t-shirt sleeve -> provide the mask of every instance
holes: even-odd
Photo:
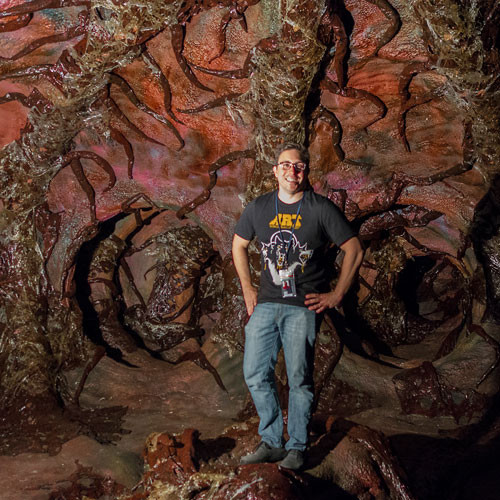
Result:
[[[255,207],[255,203],[251,202],[245,209],[242,214],[235,227],[234,233],[244,239],[250,241],[254,238],[255,234],[254,223],[253,225]]]
[[[352,229],[344,215],[333,202],[325,198],[322,208],[322,216],[321,218],[323,229],[330,240],[338,246],[340,246],[352,237],[356,236],[356,232]]]

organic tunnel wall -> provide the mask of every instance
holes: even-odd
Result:
[[[144,344],[165,354],[178,341],[204,334],[233,352],[242,348],[242,326],[246,318],[229,252],[233,227],[246,202],[274,186],[270,168],[278,145],[289,140],[307,144],[311,153],[311,184],[342,209],[364,240],[366,255],[356,285],[333,321],[323,325],[316,358],[317,412],[335,412],[375,426],[402,430],[416,418],[429,417],[421,431],[432,435],[438,426],[452,427],[484,416],[498,390],[499,223],[499,10],[497,2],[349,0],[206,0],[172,1],[54,0],[23,3],[11,0],[0,11],[2,50],[0,73],[1,152],[0,273],[1,286],[0,401],[5,408],[21,408],[26,400],[58,400],[64,371],[90,358],[95,348],[86,332],[81,295],[93,309],[104,344],[123,353]],[[334,269],[340,257],[332,251],[331,264]]]

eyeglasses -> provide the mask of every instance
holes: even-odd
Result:
[[[277,164],[277,166],[281,166],[285,172],[286,171],[290,170],[293,166],[294,169],[299,171],[303,171],[307,168],[307,164],[303,162],[295,162],[285,161]]]

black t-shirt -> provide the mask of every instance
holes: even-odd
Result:
[[[309,190],[304,192],[302,202],[287,204],[278,199],[278,209],[281,231],[277,221],[276,207],[277,191],[260,196],[247,206],[235,227],[235,234],[249,241],[257,236],[261,253],[261,280],[257,303],[270,302],[278,302],[295,305],[304,306],[305,295],[309,293],[323,293],[328,291],[328,286],[323,258],[327,244],[332,242],[339,246],[356,234],[349,226],[344,216],[330,200]],[[297,293],[296,297],[282,297],[279,267],[284,263],[287,243],[291,239],[288,254],[288,268],[294,270]],[[300,203],[300,211],[297,217]]]

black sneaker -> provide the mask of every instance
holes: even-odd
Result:
[[[278,465],[284,468],[294,470],[299,470],[303,467],[304,463],[304,454],[301,450],[293,449],[289,450],[286,456]]]
[[[286,454],[285,448],[279,447],[272,447],[267,442],[261,441],[256,450],[252,453],[245,456],[241,458],[240,463],[242,465],[261,463],[272,462],[276,462],[283,459]]]

